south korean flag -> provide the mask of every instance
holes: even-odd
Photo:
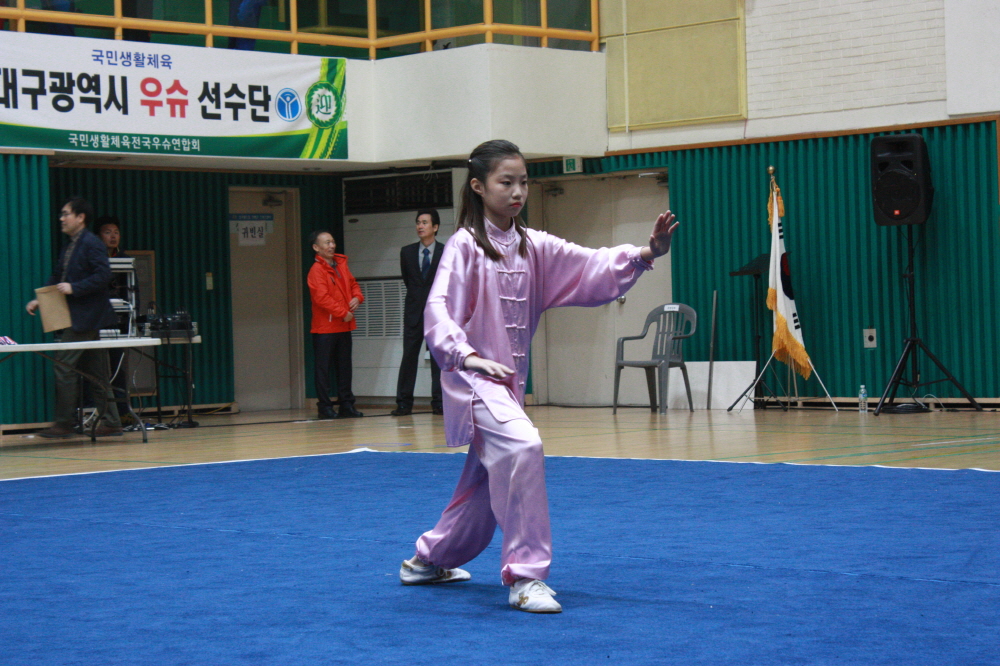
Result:
[[[804,346],[800,321],[796,308],[792,286],[789,260],[784,241],[784,229],[781,217],[784,213],[780,190],[772,176],[769,203],[769,222],[771,226],[772,235],[767,305],[773,312],[774,333],[772,343],[772,348],[775,358],[787,364],[807,380],[812,372],[812,365]]]

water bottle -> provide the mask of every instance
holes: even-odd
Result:
[[[865,385],[861,385],[860,390],[858,395],[859,405],[859,413],[867,413],[868,409],[868,396]]]

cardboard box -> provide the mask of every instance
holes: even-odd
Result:
[[[39,310],[41,314],[43,329],[45,333],[70,328],[72,324],[71,317],[65,295],[58,291],[57,287],[54,285],[35,289],[36,298],[39,302]]]

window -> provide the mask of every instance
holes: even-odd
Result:
[[[115,39],[117,34],[126,41],[198,45],[235,49],[349,57],[386,57],[488,42],[582,50],[597,48],[596,17],[590,0],[547,0],[545,12],[541,0],[491,0],[492,14],[488,14],[482,0],[376,0],[374,8],[376,26],[368,26],[370,0],[161,0],[120,0],[120,15],[116,15],[116,0],[26,0],[24,9],[10,6],[15,3],[0,1],[0,23],[11,21],[10,29],[57,35]],[[46,21],[46,12],[87,15],[86,25],[60,17],[58,22]],[[162,30],[150,29],[150,25],[133,23],[135,19],[170,22]],[[250,32],[257,30],[273,31],[273,36]],[[200,26],[187,32],[184,23]],[[231,34],[234,27],[244,34]]]

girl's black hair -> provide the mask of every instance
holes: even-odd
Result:
[[[468,172],[465,184],[462,189],[458,228],[467,228],[484,252],[491,260],[498,261],[502,256],[494,247],[488,238],[485,226],[485,208],[481,196],[472,189],[471,182],[474,177],[485,186],[489,175],[502,160],[513,157],[525,160],[518,147],[511,142],[503,140],[491,140],[481,144],[473,150],[467,162]],[[513,225],[520,237],[518,252],[522,257],[527,257],[527,243],[526,228],[521,216],[512,218]]]

